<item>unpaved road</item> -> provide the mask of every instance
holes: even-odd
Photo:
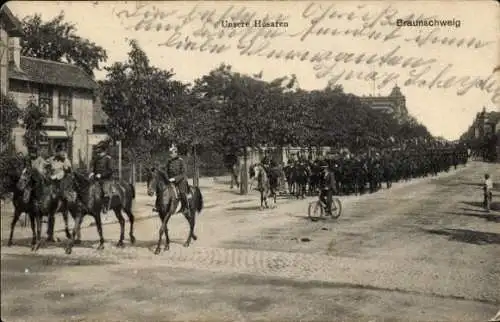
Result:
[[[497,210],[488,215],[480,207],[482,193],[480,182],[485,171],[500,181],[500,165],[477,162],[433,179],[429,178],[394,185],[393,189],[359,197],[343,197],[344,213],[337,221],[311,222],[305,218],[308,200],[279,200],[277,208],[259,212],[257,195],[239,196],[220,183],[204,178],[201,188],[205,196],[206,208],[198,218],[196,229],[199,239],[188,248],[180,246],[187,236],[187,224],[182,216],[173,217],[170,224],[171,250],[156,256],[150,251],[158,236],[159,218],[150,217],[152,200],[139,188],[135,208],[137,245],[119,249],[113,247],[120,232],[115,222],[104,226],[106,249],[100,252],[95,251],[97,236],[95,227],[84,228],[82,238],[86,241],[70,255],[65,255],[61,244],[47,246],[34,255],[28,247],[31,231],[17,226],[15,247],[5,247],[11,216],[7,207],[2,208],[1,307],[2,321],[265,321],[486,321],[500,309],[500,220],[499,203],[493,204]],[[498,200],[500,194],[497,190],[493,198]],[[60,231],[56,234],[62,239],[65,235]]]

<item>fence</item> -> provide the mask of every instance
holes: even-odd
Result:
[[[198,154],[198,167],[200,176],[220,176],[229,174],[228,169],[224,166],[223,155],[214,151],[203,151]],[[157,162],[161,167],[165,165],[168,159],[168,152],[157,152],[150,160],[138,161],[136,163],[135,176],[135,182],[145,182],[147,177],[147,170]],[[132,182],[133,170],[133,163],[128,153],[122,152],[122,179],[126,181]],[[194,158],[192,154],[182,156],[186,163],[188,177],[192,178],[194,175]],[[110,154],[114,162],[114,178],[119,179],[118,158],[118,147],[114,146],[110,150]]]

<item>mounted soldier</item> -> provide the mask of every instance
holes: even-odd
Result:
[[[68,175],[72,170],[71,163],[68,158],[65,150],[62,145],[58,145],[55,151],[55,155],[47,160],[51,167],[52,172],[50,178],[53,181],[57,188],[58,195],[64,199],[70,201],[76,201],[76,195],[72,187],[72,181]]]
[[[44,177],[46,173],[46,168],[48,167],[49,163],[41,156],[37,147],[35,146],[29,146],[28,149],[28,156],[24,167],[30,167],[38,172]],[[31,197],[32,188],[28,186],[24,189],[23,196],[23,202],[28,203]]]
[[[113,171],[112,164],[112,160],[111,156],[107,153],[108,145],[105,141],[99,143],[96,147],[96,155],[91,163],[91,173],[89,177],[91,178],[95,177],[98,181],[101,187],[103,196],[105,201],[103,205],[102,213],[105,213],[109,210],[113,193],[112,189]]]
[[[166,172],[168,180],[176,186],[179,193],[179,198],[181,201],[184,208],[190,213],[188,198],[189,188],[187,177],[187,168],[184,160],[178,155],[178,151],[176,146],[172,145],[169,150],[170,157],[168,161],[166,167]]]

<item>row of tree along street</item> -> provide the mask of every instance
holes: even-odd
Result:
[[[233,71],[229,65],[222,65],[197,79],[192,85],[175,80],[173,70],[163,70],[152,65],[145,52],[136,41],[131,39],[128,60],[121,62],[116,62],[105,68],[107,74],[104,80],[98,81],[99,88],[96,92],[108,117],[107,130],[113,141],[120,140],[125,151],[136,161],[149,161],[154,159],[157,153],[165,151],[170,144],[176,143],[187,152],[195,154],[208,149],[217,151],[222,155],[230,153],[245,157],[245,147],[264,145],[279,147],[291,146],[313,147],[322,146],[345,147],[355,151],[369,147],[380,148],[415,139],[429,140],[433,138],[425,127],[410,117],[403,123],[388,115],[378,112],[363,104],[356,95],[345,93],[341,86],[311,91],[297,89],[295,76],[291,75],[269,82],[263,80],[262,75],[245,75]],[[62,15],[44,24],[38,15],[23,20],[26,37],[22,42],[23,54],[58,61],[67,61],[81,66],[90,74],[108,59],[105,49],[85,39],[78,37],[74,25],[65,22]],[[2,144],[10,142],[10,131],[22,113],[25,120],[27,143],[36,143],[42,131],[44,115],[33,101],[28,108],[19,109],[9,97],[2,97]]]

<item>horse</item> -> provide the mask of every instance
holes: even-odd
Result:
[[[165,234],[165,242],[164,251],[169,250],[170,241],[168,231],[168,222],[171,216],[177,213],[182,213],[188,222],[190,227],[188,238],[182,246],[189,247],[192,239],[196,241],[197,237],[194,232],[196,215],[201,213],[203,206],[203,197],[198,187],[188,187],[192,192],[192,197],[188,198],[189,208],[182,207],[177,189],[173,183],[169,182],[164,172],[158,169],[148,172],[147,185],[147,193],[150,197],[156,194],[157,197],[155,206],[161,220],[161,224],[157,246],[154,252],[157,256],[160,252],[160,247],[163,234]]]
[[[309,177],[309,172],[307,167],[308,166],[299,164],[299,165],[294,166],[293,171],[293,181],[295,184],[295,195],[298,200],[300,196],[303,200],[305,198],[306,190]]]
[[[293,178],[293,166],[291,165],[286,165],[283,170],[284,170],[285,178],[287,185],[288,191],[290,195],[294,195],[295,193],[295,186]]]
[[[237,189],[238,188],[240,184],[238,179],[239,178],[240,168],[240,164],[237,162],[231,166],[230,169],[231,179],[230,186],[231,190],[235,184]]]
[[[60,199],[57,195],[55,187],[51,181],[37,170],[31,167],[27,167],[23,171],[17,183],[17,189],[24,192],[28,187],[32,189],[29,204],[28,213],[30,217],[31,227],[33,235],[32,244],[32,250],[37,251],[40,247],[42,243],[41,237],[42,217],[49,217],[54,215],[58,207]]]
[[[260,193],[260,209],[263,210],[265,205],[266,208],[270,208],[267,202],[267,198],[271,196],[273,197],[274,204],[276,204],[276,192],[272,190],[269,178],[264,168],[261,164],[257,164],[253,166],[254,176],[257,181],[257,189]]]
[[[12,201],[14,208],[14,212],[8,244],[8,246],[12,246],[13,235],[15,227],[22,213],[26,214],[21,226],[26,227],[26,218],[29,217],[31,218],[29,213],[32,209],[30,202],[26,200],[24,195],[25,191],[19,189],[18,184],[21,174],[18,170],[25,168],[21,165],[10,170],[6,179],[5,177],[3,182],[7,181],[6,186],[7,190],[13,194]],[[66,237],[71,239],[71,235],[69,231],[68,218],[68,207],[64,200],[61,206],[56,208],[53,213],[49,213],[47,233],[47,242],[55,242],[54,236],[55,214],[59,209],[62,213],[65,226]]]
[[[88,214],[94,218],[99,236],[99,244],[96,250],[103,250],[105,241],[103,236],[102,227],[101,212],[104,200],[100,183],[94,179],[89,179],[84,175],[74,171],[73,176],[80,204],[80,211],[75,213],[74,218],[75,222],[72,237],[65,250],[67,254],[70,254],[78,236],[80,235],[81,224],[84,216]],[[134,235],[134,224],[135,218],[132,212],[133,201],[135,198],[135,190],[132,184],[128,183],[112,183],[113,189],[117,194],[111,195],[110,209],[113,210],[120,224],[120,238],[116,246],[119,247],[124,247],[124,237],[125,221],[121,212],[122,210],[127,214],[130,224],[130,230],[129,235],[131,244],[135,243],[136,239]]]

